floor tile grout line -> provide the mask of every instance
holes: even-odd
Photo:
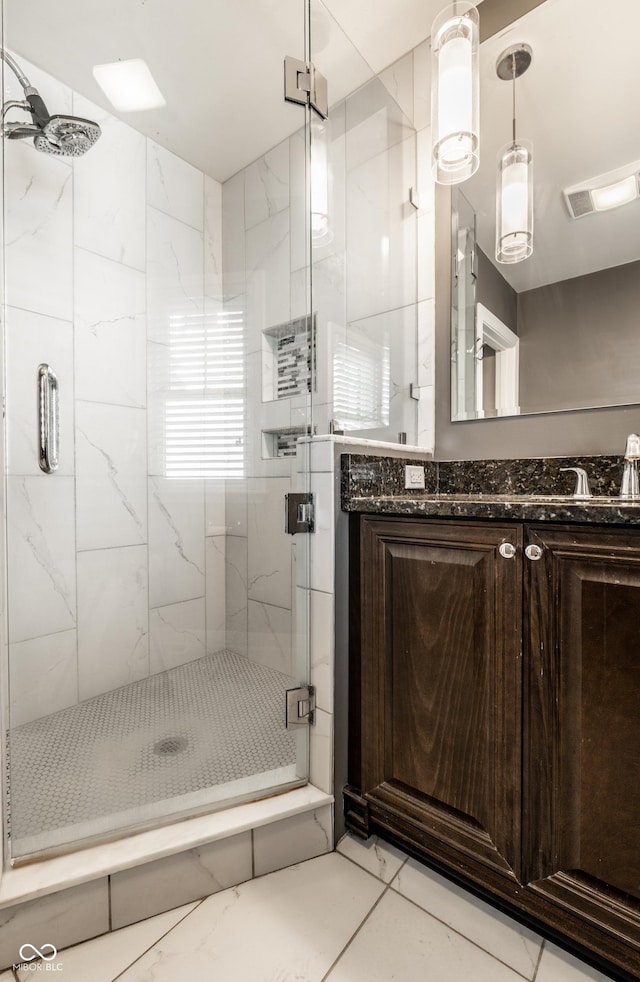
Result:
[[[499,963],[527,982],[531,982],[528,976],[519,971],[515,968],[492,953],[451,925],[423,907],[420,904],[403,894],[397,889],[392,887],[391,882],[388,887],[398,896],[405,900],[442,925]]]
[[[546,944],[546,940],[543,938],[541,944],[537,962],[535,968],[534,973],[532,977],[532,982],[536,982],[540,966],[541,961]]]
[[[368,869],[349,856],[341,852],[336,848],[334,852],[354,865],[362,871],[379,880],[387,886],[390,886],[393,881],[410,857],[407,855],[399,868],[392,877],[390,881],[386,882],[383,878],[375,873],[373,873]]]
[[[208,898],[206,897],[195,903],[195,906],[182,917],[166,931],[152,942],[149,946],[138,954],[124,969],[111,979],[111,982],[115,982],[123,977],[125,973],[129,971],[138,961],[172,932],[176,928],[180,925],[205,902]],[[160,915],[152,915],[155,916],[162,916]]]
[[[382,900],[388,892],[390,888],[390,884],[383,884],[385,888],[377,899],[370,908],[359,925],[332,963],[327,971],[322,977],[321,982],[328,980],[331,973],[351,945]],[[378,877],[374,877],[380,881],[378,882],[384,883]]]

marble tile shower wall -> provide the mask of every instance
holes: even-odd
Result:
[[[203,372],[194,371],[188,356],[206,344],[222,310],[221,185],[31,65],[29,75],[58,111],[98,120],[104,133],[90,153],[78,159],[47,156],[20,142],[9,144],[5,159],[8,518],[8,568],[11,722],[16,725],[219,649],[225,645],[225,507],[223,482],[168,465],[172,418],[188,422],[200,440],[204,432],[202,409],[210,392]],[[38,468],[35,403],[36,370],[41,361],[52,365],[60,384],[60,468],[55,475],[44,475]]]

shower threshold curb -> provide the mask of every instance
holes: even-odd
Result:
[[[182,820],[173,824],[127,836],[120,839],[21,867],[4,869],[0,883],[0,909],[82,884],[106,875],[134,867],[249,830],[316,809],[333,803],[334,797],[310,784],[262,800],[241,804],[206,815]]]

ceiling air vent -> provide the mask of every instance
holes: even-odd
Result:
[[[640,161],[635,161],[625,166],[562,190],[569,214],[572,219],[577,219],[594,212],[607,211],[632,202],[640,196]]]
[[[582,217],[594,211],[594,209],[590,193],[587,189],[583,191],[564,192],[564,194],[570,216],[575,219]]]

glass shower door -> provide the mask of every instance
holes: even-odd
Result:
[[[309,485],[305,454],[296,460],[298,440],[310,431],[313,378],[307,228],[308,125],[305,111],[282,100],[282,60],[286,53],[303,56],[304,4],[291,4],[276,26],[258,3],[252,20],[230,11],[223,25],[209,23],[210,5],[194,1],[181,15],[121,0],[105,16],[55,0],[44,9],[33,0],[4,0],[6,50],[17,71],[4,59],[4,100],[25,103],[25,78],[46,105],[40,116],[24,105],[12,107],[5,119],[35,129],[24,137],[9,130],[4,139],[4,278],[9,716],[11,858],[15,861],[52,852],[306,783],[308,772],[308,732],[285,729],[285,690],[308,680],[307,571],[296,559],[297,538],[283,531],[284,493]],[[124,51],[143,54],[166,105],[144,110],[115,108],[95,81],[92,66],[119,62]],[[255,120],[255,87],[243,105],[231,105],[214,54],[233,50],[240,37],[263,69],[263,118]],[[194,92],[212,93],[209,106],[192,111]],[[77,60],[67,59],[63,39],[74,36]]]

